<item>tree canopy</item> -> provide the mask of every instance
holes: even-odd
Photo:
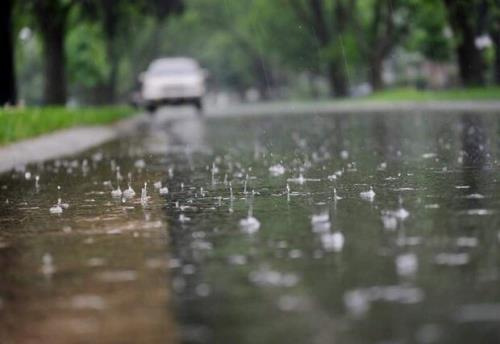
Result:
[[[451,74],[456,73],[455,84],[469,86],[500,82],[500,57],[499,0],[240,0],[16,0],[2,1],[4,8],[14,7],[9,11],[2,10],[2,44],[9,53],[1,57],[15,56],[11,63],[2,63],[3,76],[13,75],[0,93],[2,102],[16,102],[15,73],[19,97],[31,103],[62,104],[72,101],[83,103],[105,103],[125,100],[137,84],[137,77],[155,57],[186,55],[198,59],[210,72],[212,89],[233,92],[243,97],[248,90],[256,89],[262,98],[301,96],[344,96],[355,93],[360,85],[369,84],[372,89],[381,89],[389,82],[421,83],[419,74],[410,70],[426,63],[435,65]],[[388,72],[398,74],[388,79]]]

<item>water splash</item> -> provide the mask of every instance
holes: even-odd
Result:
[[[255,233],[259,230],[260,226],[260,222],[253,215],[253,210],[252,206],[250,206],[247,217],[240,220],[239,225],[241,230],[247,233],[251,234]]]
[[[440,253],[435,256],[434,261],[436,264],[441,265],[456,266],[460,266],[468,264],[470,261],[470,255],[467,253],[464,252],[460,253]]]
[[[372,186],[371,185],[369,191],[366,191],[360,192],[360,197],[365,200],[371,202],[373,201],[376,195],[374,191]]]
[[[396,265],[396,270],[399,276],[414,276],[416,273],[418,269],[418,260],[417,256],[413,253],[405,253],[407,254],[402,254],[396,257],[395,263]]]
[[[272,176],[280,176],[284,174],[286,170],[284,166],[281,164],[277,164],[270,167],[269,168],[269,172],[270,172]]]
[[[337,191],[336,188],[333,188],[333,199],[335,202],[343,199],[343,198],[337,195]]]
[[[344,235],[340,232],[335,232],[333,233],[323,233],[320,238],[324,249],[327,251],[335,252],[339,252],[342,251],[343,247],[344,247],[345,239]]]
[[[52,214],[62,214],[63,212],[63,207],[61,205],[61,200],[62,199],[58,198],[58,203],[50,208],[49,211]]]
[[[132,180],[132,176],[130,172],[128,175],[129,182],[128,180],[128,188],[122,192],[123,196],[123,197],[127,199],[128,198],[133,198],[136,194],[134,190],[133,190],[131,186]]]
[[[53,258],[51,254],[49,253],[45,253],[42,258],[42,265],[41,270],[44,275],[49,277],[54,274],[56,270],[54,265],[53,262]]]
[[[356,289],[348,291],[344,294],[344,303],[349,313],[354,317],[358,318],[363,316],[371,309],[371,303],[378,301],[390,302],[406,304],[413,304],[421,302],[424,298],[424,293],[420,288],[403,285],[392,285],[388,286],[375,286],[373,287]]]
[[[146,204],[149,199],[149,196],[147,194],[147,181],[146,183],[145,181],[144,186],[141,191],[141,202],[144,206]]]
[[[381,218],[384,228],[391,231],[396,230],[398,225],[398,218],[391,213],[393,212],[389,212],[387,213],[382,215]]]
[[[118,198],[122,196],[122,191],[120,187],[119,183],[122,178],[120,173],[119,171],[119,167],[118,165],[116,175],[117,185],[117,189],[112,190],[111,192],[111,196],[115,198]]]
[[[307,182],[317,182],[321,181],[320,179],[310,178],[305,178],[302,173],[298,175],[300,176],[299,177],[293,178],[289,178],[288,177],[287,182],[296,183],[301,185]]]
[[[181,213],[178,218],[179,222],[184,223],[191,221],[191,218],[187,216],[186,215]]]
[[[272,270],[266,266],[261,266],[258,270],[251,272],[249,276],[250,281],[257,285],[265,287],[293,287],[298,283],[299,279],[297,275],[290,273],[283,273],[278,271]]]

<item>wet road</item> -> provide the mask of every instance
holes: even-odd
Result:
[[[497,343],[500,339],[499,169],[499,114],[449,113],[334,114],[205,119],[179,112],[183,115],[164,114],[134,134],[75,157],[27,167],[0,176],[0,342],[11,343],[383,343]],[[129,183],[136,193],[133,197],[118,196],[117,185],[125,192]]]

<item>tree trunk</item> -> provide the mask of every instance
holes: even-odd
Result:
[[[105,91],[106,102],[111,104],[116,101],[116,87],[118,72],[118,58],[116,52],[115,44],[114,39],[108,38],[106,43],[107,47],[107,58],[110,68],[108,79],[106,80]]]
[[[457,54],[461,79],[465,86],[478,86],[484,84],[483,63],[481,53],[477,49],[475,45],[475,36],[472,31],[463,32],[462,42],[460,42],[457,48]]]
[[[66,20],[65,16],[55,16],[52,20],[47,22],[46,25],[42,25],[41,32],[44,50],[45,75],[44,86],[44,103],[47,105],[65,105],[67,98],[66,78],[65,67],[65,24]]]
[[[12,10],[13,0],[2,0],[0,3],[0,46],[3,52],[0,55],[0,66],[1,70],[0,75],[0,107],[7,103],[13,105],[17,102],[16,95],[14,58],[14,47],[12,37]]]
[[[499,31],[492,34],[491,36],[492,36],[495,54],[494,67],[494,81],[496,85],[500,85],[500,29]]]
[[[391,52],[397,41],[399,41],[405,30],[402,24],[397,29],[394,20],[394,8],[397,4],[391,0],[378,0],[373,2],[373,18],[368,31],[366,40],[369,44],[361,46],[363,53],[368,57],[369,71],[369,80],[373,90],[381,90],[384,86],[382,77],[383,69],[383,61]]]
[[[327,76],[330,87],[331,95],[335,97],[343,97],[348,96],[349,92],[348,88],[347,71],[343,62],[343,51],[339,50],[342,44],[342,35],[347,29],[347,25],[350,21],[350,15],[352,12],[355,1],[350,1],[346,3],[339,1],[331,2],[333,1],[326,2],[323,0],[310,0],[305,2],[306,7],[304,8],[301,1],[295,1],[291,2],[298,17],[303,21],[304,25],[312,27],[315,36],[321,49],[325,51],[329,56],[325,57],[325,65],[327,69]],[[326,15],[332,14],[330,10],[333,10],[333,25]],[[339,40],[333,38],[338,36]],[[336,51],[331,55],[332,50]],[[329,7],[333,4],[333,8]]]
[[[495,44],[495,57],[494,76],[494,81],[496,85],[500,85],[500,40],[498,40]]]
[[[110,0],[105,1],[101,0],[101,4],[103,13],[103,28],[105,39],[107,59],[110,68],[110,72],[105,84],[105,94],[108,103],[114,103],[116,96],[116,84],[118,72],[118,64],[119,60],[116,47],[116,41],[117,25],[119,18],[118,7]]]
[[[492,1],[489,4],[490,7],[486,11],[492,14],[489,20],[489,32],[493,42],[494,51],[495,55],[494,64],[494,71],[493,80],[496,85],[500,85],[500,0]]]
[[[477,3],[475,1],[469,0],[465,1],[445,0],[446,5],[451,26],[456,37],[458,37],[458,43],[456,48],[460,77],[465,86],[476,86],[484,84],[484,65],[481,53],[475,45],[476,29],[477,23],[474,22]]]
[[[312,98],[313,99],[319,99],[320,95],[320,93],[316,84],[315,79],[315,75],[311,73],[307,73],[307,77],[310,94],[310,95]]]
[[[335,62],[331,62],[329,68],[329,80],[331,91],[333,96],[338,97],[345,97],[349,95],[348,85],[346,75],[343,66]]]
[[[269,100],[271,97],[272,89],[274,85],[273,79],[270,73],[265,61],[259,56],[254,56],[253,61],[253,69],[255,74],[256,80],[256,85],[258,89],[261,99],[265,100]]]
[[[381,58],[379,57],[372,57],[370,60],[370,83],[374,91],[381,90],[383,87],[382,73],[383,67],[383,63]]]

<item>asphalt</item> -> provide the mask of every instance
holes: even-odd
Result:
[[[62,130],[14,143],[0,148],[0,174],[15,168],[20,168],[29,163],[36,163],[61,157],[73,155],[93,147],[98,146],[119,136],[135,129],[137,125],[148,120],[146,115],[139,115],[118,122],[112,125],[102,126],[94,126],[76,127]]]
[[[280,102],[249,104],[234,104],[207,108],[203,116],[211,118],[293,115],[303,114],[372,113],[406,113],[411,112],[428,113],[466,112],[483,113],[500,112],[500,101],[441,101],[417,102],[399,101],[395,102],[375,101],[322,101],[318,102]],[[151,117],[141,112],[138,116],[120,121],[112,125],[105,126],[77,127],[59,131],[5,146],[0,148],[0,173],[25,166],[26,164],[42,162],[48,160],[73,155],[104,143],[132,131],[141,123],[151,122]],[[180,108],[164,108],[159,110],[152,121],[159,122],[188,115],[192,116],[196,112],[187,106]]]
[[[207,114],[211,117],[225,117],[237,115],[242,116],[281,115],[295,115],[307,113],[318,114],[361,113],[401,113],[412,112],[425,113],[472,112],[479,113],[500,112],[500,101],[430,101],[426,102],[404,101],[355,101],[348,100],[344,101],[295,102],[279,102],[237,105],[231,105],[219,108],[208,109]]]

